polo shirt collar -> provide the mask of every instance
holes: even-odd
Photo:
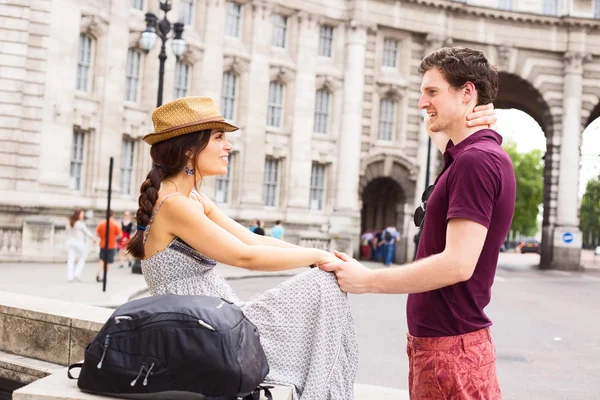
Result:
[[[447,157],[454,159],[474,143],[479,141],[488,139],[493,140],[499,145],[501,145],[503,140],[501,135],[495,131],[491,129],[486,128],[475,132],[456,145],[450,140],[447,145],[444,155],[447,161]]]

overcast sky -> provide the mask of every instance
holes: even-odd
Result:
[[[499,133],[507,140],[511,140],[517,143],[518,152],[527,152],[533,149],[539,149],[545,152],[546,139],[540,127],[534,119],[522,111],[513,109],[509,110],[497,110],[498,119],[497,128]],[[600,172],[600,118],[594,121],[583,133],[582,140],[582,152],[580,172],[579,195],[581,199],[584,192],[587,181],[597,176]]]

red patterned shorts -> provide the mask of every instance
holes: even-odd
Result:
[[[407,350],[409,361],[409,391],[411,400],[498,400],[502,398],[496,373],[496,362],[495,347],[488,328],[462,335],[446,337],[414,337],[407,334],[408,339]]]

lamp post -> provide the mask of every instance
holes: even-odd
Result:
[[[165,44],[168,39],[172,37],[172,49],[174,54],[178,58],[185,52],[186,44],[182,37],[184,29],[184,23],[178,22],[173,24],[174,35],[170,37],[168,35],[171,30],[171,24],[167,18],[167,13],[171,10],[172,6],[170,0],[166,0],[160,3],[160,7],[164,14],[163,19],[157,22],[157,16],[149,12],[145,14],[146,29],[141,36],[141,44],[144,50],[148,52],[153,49],[156,43],[157,35],[161,40],[161,50],[159,56],[160,63],[159,72],[159,79],[157,103],[157,107],[162,106],[164,74],[164,68],[167,57]]]

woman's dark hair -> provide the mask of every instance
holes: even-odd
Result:
[[[448,82],[455,89],[461,89],[468,81],[473,83],[477,90],[478,96],[478,100],[477,105],[484,105],[492,103],[495,99],[498,92],[499,78],[496,68],[490,64],[482,52],[474,49],[459,47],[445,47],[428,54],[422,61],[418,70],[422,74],[436,67]]]
[[[75,223],[79,220],[80,214],[82,211],[82,209],[76,208],[73,213],[73,214],[69,216],[69,221],[70,227],[74,227]]]
[[[150,153],[153,162],[153,166],[140,188],[139,207],[135,215],[136,223],[139,227],[145,228],[151,219],[154,207],[158,198],[158,193],[161,183],[164,179],[177,174],[182,171],[191,157],[193,169],[196,170],[195,162],[198,155],[208,145],[212,130],[203,130],[179,136],[159,142],[151,146]],[[127,248],[129,253],[137,258],[144,258],[145,254],[143,240],[143,232],[139,232],[130,241]]]

